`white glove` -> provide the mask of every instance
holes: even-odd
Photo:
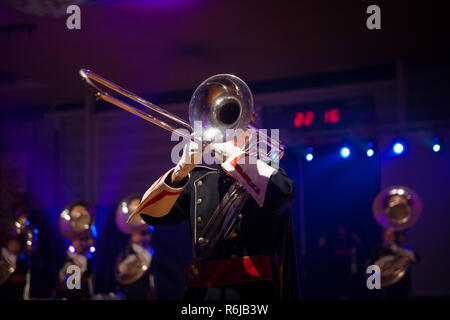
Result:
[[[245,152],[246,140],[250,140],[252,136],[253,132],[249,130],[245,130],[245,131],[233,139],[223,143],[212,143],[211,148],[215,150],[215,154],[216,158],[220,161],[220,163],[224,162],[229,158],[238,156],[240,154]]]
[[[196,166],[202,162],[202,146],[201,144],[191,140],[185,145],[183,149],[183,153],[172,174],[172,182],[179,182],[189,174]]]
[[[137,260],[137,255],[135,254],[130,254],[123,260],[119,263],[118,268],[120,274],[126,274],[127,272],[135,261]]]
[[[414,253],[410,250],[404,248],[394,243],[390,246],[390,249],[394,252],[399,254],[407,258],[413,262],[416,262],[416,258]]]

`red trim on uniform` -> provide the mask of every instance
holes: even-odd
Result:
[[[150,191],[154,191],[152,190],[156,188],[156,187],[164,176],[164,175],[160,177],[151,189]]]
[[[8,281],[13,282],[25,282],[26,280],[26,276],[21,274],[12,274],[8,279]]]
[[[243,153],[238,156],[230,162],[231,166],[233,166],[237,171],[245,180],[256,193],[257,194],[261,193],[260,192],[260,189],[255,185],[251,179],[245,172],[242,168],[237,162],[240,158],[244,157],[248,157],[249,155],[245,153]]]
[[[162,198],[166,196],[178,195],[183,190],[172,192],[174,191],[163,190],[162,192],[147,202],[140,210],[141,211],[143,210],[152,204],[158,201]]]
[[[254,281],[271,280],[273,276],[270,256],[248,256],[241,258],[231,258],[226,260],[216,261],[207,261],[201,270],[200,274],[196,280],[192,287],[212,287],[235,284]]]
[[[89,278],[89,276],[86,272],[84,273],[83,274],[81,278],[81,282],[85,283],[88,282]]]

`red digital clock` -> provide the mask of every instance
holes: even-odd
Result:
[[[375,120],[375,109],[373,96],[362,96],[360,97],[354,97],[347,99],[333,100],[294,104],[269,106],[263,109],[264,125],[269,128],[290,128],[298,130],[312,130],[334,128],[340,128],[355,124],[367,123]]]
[[[314,123],[315,114],[314,111],[304,111],[300,112],[296,112],[294,116],[294,127],[308,127],[313,125]],[[323,114],[323,118],[316,120],[326,124],[334,124],[339,122],[339,116],[340,108],[333,108],[331,109],[326,109]]]

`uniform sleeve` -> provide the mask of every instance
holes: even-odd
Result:
[[[295,189],[293,181],[287,176],[285,171],[280,165],[277,170],[270,178],[267,187],[265,200],[263,208],[275,213],[280,214],[290,207],[294,201],[295,195]]]
[[[177,224],[185,220],[189,220],[190,204],[189,200],[190,198],[189,191],[189,187],[186,187],[181,193],[173,205],[169,212],[165,215],[161,217],[153,217],[145,214],[141,214],[141,217],[147,224],[152,225]]]
[[[185,192],[189,177],[182,181],[182,187],[175,187],[171,186],[169,180],[173,170],[173,168],[159,178],[144,194],[138,207],[130,217],[129,222],[135,215],[140,215],[144,221],[150,224],[176,223],[186,218],[190,208],[185,206],[188,199],[187,191]]]

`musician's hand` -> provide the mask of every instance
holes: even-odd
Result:
[[[211,148],[216,151],[215,153],[217,158],[222,162],[226,161],[230,157],[234,156],[246,150],[246,146],[250,140],[252,136],[252,132],[249,130],[244,130],[241,134],[234,138],[229,141],[222,143],[212,143]]]
[[[176,185],[188,175],[197,165],[201,163],[202,159],[202,145],[194,141],[190,141],[185,145],[183,149],[183,153],[171,176],[171,184]]]
[[[410,261],[415,262],[416,262],[416,258],[414,253],[412,250],[404,248],[394,243],[393,243],[390,248],[394,253],[399,254],[409,259]]]

